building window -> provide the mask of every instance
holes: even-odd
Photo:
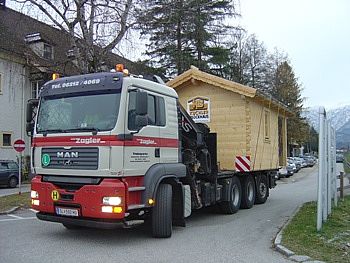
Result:
[[[265,141],[269,141],[270,139],[270,111],[266,110],[264,112],[264,135]]]
[[[36,99],[39,97],[40,90],[43,84],[43,81],[41,80],[37,81],[32,81],[31,84],[31,98]]]
[[[12,145],[12,133],[8,132],[2,132],[1,134],[0,132],[1,136],[1,146],[4,147],[11,147]]]
[[[46,59],[53,59],[53,48],[52,46],[45,43],[44,44],[43,57]]]

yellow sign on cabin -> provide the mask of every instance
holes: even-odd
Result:
[[[196,98],[189,99],[187,102],[187,111],[192,118],[195,122],[210,122],[210,99],[205,97],[194,97]]]

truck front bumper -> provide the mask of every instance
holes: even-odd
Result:
[[[40,212],[40,215],[49,216],[46,218],[64,218],[61,220],[69,220],[77,222],[80,220],[91,219],[96,221],[103,220],[106,222],[109,220],[120,221],[124,220],[126,205],[128,197],[125,184],[120,179],[103,179],[98,185],[84,185],[74,191],[66,189],[50,182],[45,182],[42,180],[42,176],[35,176],[32,180],[31,185],[31,189],[34,193],[32,197],[32,208]],[[103,199],[106,197],[118,197],[122,199],[121,203],[116,205],[104,204]],[[59,212],[60,209],[67,210],[74,210],[75,213],[72,215]],[[107,207],[108,211],[103,209]]]
[[[126,225],[124,221],[106,220],[107,219],[101,220],[96,219],[88,218],[90,219],[84,218],[85,219],[79,218],[75,218],[59,216],[51,214],[44,213],[39,211],[36,215],[38,219],[45,221],[55,222],[65,224],[80,226],[92,228],[109,229],[111,229],[125,227]]]

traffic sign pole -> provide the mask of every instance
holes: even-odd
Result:
[[[21,195],[21,183],[22,165],[22,153],[25,149],[25,142],[21,139],[19,139],[15,141],[13,146],[14,148],[19,154],[18,161],[19,159],[19,176],[18,180],[19,184],[19,195]]]
[[[22,152],[20,152],[19,155],[19,195],[21,195],[21,181],[22,165]]]

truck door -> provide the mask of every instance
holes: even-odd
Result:
[[[177,103],[175,98],[165,96],[159,99],[159,110],[157,111],[162,117],[162,121],[160,125],[160,137],[162,138],[162,142],[160,154],[160,161],[163,163],[177,163],[179,158],[178,153],[179,155],[178,146],[178,122],[177,107]]]
[[[157,125],[157,97],[154,93],[147,91],[148,95],[148,108],[147,113],[148,121],[148,125],[144,127],[138,132],[133,135],[131,140],[126,140],[124,148],[124,176],[135,176],[144,175],[151,166],[159,162],[160,158],[160,126]],[[136,116],[135,112],[136,100],[136,91],[129,91],[128,96],[127,108],[125,120],[125,134],[129,134],[138,129],[135,124]]]

